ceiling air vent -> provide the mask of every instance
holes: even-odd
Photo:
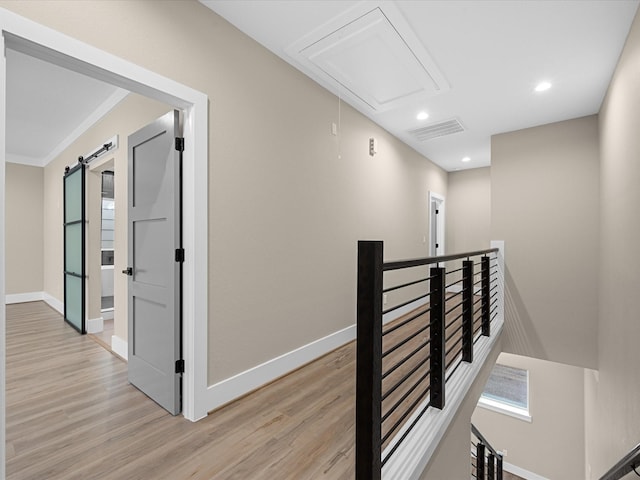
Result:
[[[418,140],[422,142],[436,138],[453,134],[463,132],[464,128],[460,122],[456,118],[438,123],[432,124],[428,126],[410,131],[408,132]]]

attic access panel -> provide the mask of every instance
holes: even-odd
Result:
[[[343,16],[327,25],[323,26],[288,49],[293,57],[332,83],[338,82],[346,91],[375,112],[387,110],[404,103],[438,94],[448,90],[449,86],[433,60],[401,14],[391,4],[377,7],[358,16],[357,12],[351,12],[351,17]]]

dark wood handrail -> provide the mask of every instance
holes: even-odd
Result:
[[[640,469],[640,444],[638,444],[606,473],[599,480],[618,480],[630,473],[635,471],[635,469]]]
[[[386,262],[383,265],[383,271],[388,271],[426,265],[471,257],[500,251],[498,248],[492,248],[490,249],[482,250],[457,254],[448,255],[422,258],[409,260]]]

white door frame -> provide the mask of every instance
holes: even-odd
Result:
[[[439,256],[445,254],[445,197],[429,190],[428,206],[429,204],[429,256]],[[434,241],[433,236],[434,224],[437,220],[436,229],[439,234],[438,243],[438,247],[435,252],[433,249]],[[432,213],[434,209],[434,205],[439,211],[438,216],[434,218]]]
[[[4,237],[5,221],[4,217],[6,136],[6,63],[4,52],[6,46],[142,95],[161,101],[184,111],[184,134],[185,140],[183,182],[184,187],[183,208],[183,219],[185,255],[183,284],[183,351],[186,372],[183,377],[183,416],[193,421],[206,417],[207,371],[208,275],[208,98],[205,94],[125,60],[6,10],[0,7],[0,21],[2,54],[0,58],[0,151],[4,153],[0,163],[0,264],[4,264],[5,252]],[[0,304],[0,425],[5,425],[5,334],[6,330],[5,297],[2,293]],[[0,427],[0,478],[4,478],[5,450],[5,429]],[[0,293],[5,291],[4,269],[0,269]]]

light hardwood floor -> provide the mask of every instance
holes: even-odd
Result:
[[[199,479],[286,480],[325,479],[338,480],[354,478],[355,346],[353,342],[194,423],[168,414],[127,382],[127,365],[87,336],[81,336],[64,323],[60,315],[42,302],[7,305],[7,473],[9,479]],[[385,359],[386,369],[427,340],[428,329]],[[385,338],[385,350],[425,324],[418,319]],[[391,385],[421,361],[426,353],[420,352],[383,382]],[[384,402],[385,411],[407,392],[408,387],[404,385]],[[400,415],[394,412],[383,426],[383,434]],[[401,410],[407,409],[417,392],[407,396]],[[426,369],[421,367],[411,377],[410,386]],[[455,331],[458,320],[450,328]]]
[[[97,333],[88,335],[91,339],[99,343],[105,349],[110,352],[112,351],[111,346],[112,337],[114,333],[114,322],[113,318],[108,320],[104,320],[103,326],[103,330]]]
[[[195,423],[168,414],[127,382],[126,364],[85,336],[80,336],[63,322],[60,315],[41,302],[7,305],[7,474],[9,480],[96,479],[240,479],[245,480],[276,479],[352,479],[354,475],[354,433],[353,429],[355,396],[354,344],[350,344],[311,364]]]

